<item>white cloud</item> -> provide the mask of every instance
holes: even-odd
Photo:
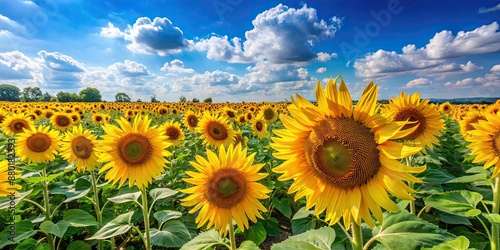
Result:
[[[322,73],[326,72],[327,68],[325,67],[321,67],[317,69],[316,72],[318,73]]]
[[[43,82],[42,68],[40,63],[28,57],[21,52],[17,51],[10,51],[12,52],[0,53],[0,79],[2,83],[15,85],[21,88],[37,85],[39,83]]]
[[[147,69],[146,66],[140,63],[134,62],[136,61],[125,60],[122,64],[122,62],[115,63],[109,66],[108,69],[113,70],[114,70],[127,77],[131,77],[146,76],[150,75],[150,73]]]
[[[478,13],[486,13],[500,10],[500,4],[496,4],[498,5],[489,8],[481,7],[478,11]]]
[[[161,69],[161,71],[163,71],[169,73],[181,73],[191,74],[195,72],[194,69],[190,68],[184,68],[184,64],[181,60],[175,59],[170,62],[166,62]]]
[[[324,52],[320,52],[318,53],[317,54],[317,60],[321,62],[325,62],[331,60],[331,58],[338,58],[338,54],[337,53],[333,53],[329,54]]]
[[[400,75],[414,74],[421,75],[426,75],[431,74],[435,76],[442,77],[449,75],[455,75],[480,69],[481,67],[475,65],[471,62],[464,65],[457,66],[455,63],[450,63],[448,59],[480,54],[493,53],[500,51],[500,32],[497,31],[499,27],[498,23],[494,22],[489,25],[484,25],[472,31],[459,31],[456,36],[453,36],[450,31],[441,31],[434,36],[425,47],[419,48],[412,44],[406,45],[402,50],[401,54],[394,51],[379,50],[374,53],[367,54],[364,58],[357,59],[354,64],[357,76],[368,78],[385,78]]]
[[[37,53],[40,58],[36,59],[43,67],[43,73],[44,81],[38,84],[41,87],[51,89],[75,89],[79,87],[80,80],[82,75],[85,71],[85,67],[80,63],[71,57],[67,55],[62,54],[58,52],[49,52],[42,50]]]
[[[340,28],[341,22],[339,18],[331,18],[329,23],[322,19],[319,19],[314,8],[308,8],[306,4],[299,9],[290,8],[280,4],[275,7],[258,14],[252,22],[253,29],[245,32],[245,41],[241,45],[241,39],[236,37],[231,39],[232,45],[226,36],[222,37],[214,36],[208,39],[203,39],[199,41],[200,45],[195,45],[196,50],[207,51],[207,57],[211,59],[222,60],[230,62],[242,62],[257,61],[264,59],[276,64],[302,64],[317,58],[317,54],[313,52],[311,48],[318,41],[327,37],[333,37],[338,29]]]
[[[20,34],[24,34],[27,32],[26,31],[25,27],[12,20],[8,17],[1,14],[0,15],[0,30],[3,31],[8,31],[12,33],[20,35]]]
[[[429,79],[425,78],[418,78],[410,81],[403,87],[408,88],[412,88],[417,87],[426,86],[431,84],[431,81]]]
[[[494,65],[490,70],[490,71],[495,72],[500,72],[500,64],[496,64],[498,65]]]
[[[132,26],[129,25],[126,30],[122,32],[119,28],[115,27],[112,23],[108,23],[108,26],[101,28],[100,35],[104,37],[113,38],[123,37],[128,43],[127,48],[134,53],[149,54],[157,54],[161,56],[165,56],[170,54],[179,53],[182,49],[186,49],[193,45],[193,41],[185,39],[182,30],[178,27],[173,26],[172,22],[167,18],[163,18],[155,17],[152,22],[148,17],[139,17]]]

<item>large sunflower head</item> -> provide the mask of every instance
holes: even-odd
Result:
[[[268,126],[263,114],[259,114],[259,115],[255,117],[256,118],[252,121],[252,125],[251,127],[254,135],[258,136],[258,138],[262,138],[266,137],[267,133],[267,126]]]
[[[228,231],[228,226],[232,226],[233,218],[241,231],[249,228],[249,219],[253,222],[257,222],[257,218],[263,218],[260,212],[267,212],[266,208],[257,200],[269,198],[267,194],[271,192],[268,188],[257,182],[267,176],[267,173],[258,173],[265,164],[253,164],[255,153],[247,156],[247,148],[243,148],[239,145],[235,146],[231,145],[226,149],[222,144],[219,148],[219,156],[207,148],[207,159],[200,156],[196,156],[196,162],[191,162],[191,165],[199,172],[185,171],[190,177],[183,180],[195,186],[180,191],[189,195],[189,196],[181,200],[183,206],[189,207],[194,206],[188,213],[194,213],[199,211],[196,220],[199,228],[206,224],[208,228],[215,227],[221,234],[226,235]]]
[[[465,138],[469,136],[468,132],[474,130],[473,124],[475,124],[480,120],[486,120],[486,119],[482,111],[476,110],[472,110],[465,113],[467,114],[461,119],[459,124],[460,126],[460,131],[463,137]]]
[[[3,121],[1,125],[5,134],[12,136],[16,135],[17,134],[22,133],[25,131],[22,129],[29,129],[33,128],[34,125],[32,120],[26,115],[24,114],[20,114],[12,113],[6,117]]]
[[[225,117],[227,117],[228,120],[232,121],[236,119],[237,113],[235,110],[230,107],[226,106],[224,106],[223,109],[223,113]]]
[[[190,131],[195,132],[199,122],[199,118],[198,117],[193,111],[189,110],[184,115],[183,123]]]
[[[117,121],[119,127],[111,124],[105,124],[103,127],[105,134],[103,136],[98,148],[99,153],[99,161],[105,163],[99,171],[101,173],[108,171],[104,177],[108,180],[112,180],[114,183],[119,182],[119,188],[123,185],[128,178],[130,188],[136,183],[139,188],[145,188],[159,175],[164,172],[167,161],[165,157],[172,154],[165,149],[169,144],[166,141],[166,136],[156,126],[150,127],[151,120],[147,116],[143,117],[138,114],[131,125],[124,117]]]
[[[39,125],[41,126],[35,127],[34,126],[30,129],[25,129],[23,133],[17,134],[16,153],[20,156],[22,160],[26,159],[29,163],[34,162],[40,163],[53,161],[58,153],[60,146],[59,148],[60,137],[59,132],[55,130],[51,130],[49,126]]]
[[[162,127],[161,125],[160,130],[164,133],[166,137],[166,141],[173,144],[174,145],[179,145],[180,141],[184,140],[185,138],[184,132],[183,132],[181,128],[181,124],[178,122],[174,122],[172,119],[172,121],[165,123]]]
[[[271,146],[277,151],[273,155],[284,162],[272,170],[280,175],[279,180],[294,180],[289,190],[290,193],[296,192],[295,199],[305,197],[307,210],[313,207],[317,217],[326,210],[325,219],[332,225],[343,218],[345,227],[349,227],[352,219],[360,226],[363,219],[370,227],[375,226],[371,214],[380,222],[383,218],[381,207],[392,212],[400,210],[387,193],[389,193],[400,199],[413,200],[412,194],[416,192],[405,183],[421,181],[410,174],[424,171],[425,167],[409,167],[401,163],[398,159],[412,155],[420,151],[422,147],[410,147],[394,141],[405,137],[414,132],[416,128],[402,129],[408,122],[396,122],[377,114],[377,106],[378,86],[370,83],[365,89],[354,109],[350,94],[343,80],[337,89],[337,78],[328,82],[325,90],[319,81],[315,90],[318,107],[299,95],[287,108],[293,117],[280,116],[285,128],[273,132],[280,137],[273,137]]]
[[[434,105],[429,104],[429,100],[420,100],[420,95],[418,92],[413,94],[407,95],[403,91],[399,96],[393,97],[385,107],[384,115],[395,121],[407,121],[411,122],[403,127],[403,129],[412,128],[416,128],[413,132],[409,134],[402,139],[408,142],[413,142],[422,147],[422,149],[425,153],[425,147],[427,146],[432,149],[434,144],[435,145],[439,144],[439,139],[435,136],[440,136],[441,134],[440,130],[444,130],[444,121]]]
[[[263,116],[263,117],[267,123],[270,123],[274,121],[278,118],[278,114],[277,109],[268,104],[266,104],[262,106],[261,105],[259,113]]]
[[[500,113],[495,114],[485,114],[485,120],[480,120],[475,124],[472,125],[475,129],[468,132],[469,135],[465,139],[471,143],[467,147],[472,149],[471,155],[475,155],[476,156],[472,163],[477,163],[484,162],[484,168],[487,169],[493,166],[495,166],[492,172],[492,178],[499,177],[500,175]]]
[[[97,145],[96,136],[91,134],[91,130],[84,130],[81,124],[73,127],[72,131],[68,131],[65,135],[61,142],[61,156],[69,162],[74,162],[76,167],[78,171],[85,171],[87,168],[90,172],[97,166],[99,165],[96,149]]]
[[[16,194],[18,190],[22,189],[22,186],[19,185],[14,183],[14,180],[19,178],[20,174],[16,171],[16,168],[14,164],[9,164],[9,160],[4,160],[0,161],[0,197],[6,196],[10,196],[12,193]]]
[[[204,112],[203,116],[198,125],[197,130],[200,134],[200,138],[204,139],[204,143],[214,147],[218,147],[221,145],[227,146],[233,142],[234,140],[235,131],[232,127],[228,122],[226,118],[218,115],[211,114],[208,112]]]
[[[58,112],[51,116],[50,120],[53,127],[58,129],[61,131],[65,131],[72,127],[73,125],[73,118],[71,117],[71,113],[62,112]]]

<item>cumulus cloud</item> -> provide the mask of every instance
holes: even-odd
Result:
[[[317,69],[316,72],[318,73],[322,73],[326,72],[327,68],[325,67],[321,67]]]
[[[500,64],[499,64],[492,66],[492,68],[490,70],[490,71],[495,72],[500,72]]]
[[[181,73],[191,74],[195,72],[194,69],[190,68],[186,68],[185,69],[184,64],[181,60],[175,59],[170,62],[166,62],[161,69],[161,71],[163,71],[169,73]]]
[[[425,78],[418,78],[410,81],[403,87],[408,88],[412,88],[417,87],[426,86],[431,84],[431,81],[429,79]]]
[[[402,54],[394,51],[379,50],[355,61],[354,66],[357,76],[369,78],[383,78],[400,75],[415,74],[425,75],[429,74],[445,76],[445,74],[452,75],[474,71],[482,68],[470,62],[459,66],[454,63],[450,63],[449,59],[479,54],[494,53],[500,51],[500,32],[498,32],[499,26],[496,21],[488,25],[484,25],[471,31],[459,31],[455,37],[450,31],[444,30],[436,34],[425,47],[418,48],[413,44],[406,45],[402,50]]]
[[[323,62],[325,62],[331,60],[331,58],[338,58],[338,54],[337,53],[333,53],[329,54],[324,52],[319,52],[318,54],[317,52],[317,57],[318,61]]]
[[[133,77],[146,76],[150,75],[150,72],[148,71],[146,66],[140,63],[138,63],[134,61],[129,60],[125,60],[122,64],[122,62],[115,63],[111,65],[108,67],[110,70],[114,70],[127,77]]]
[[[152,22],[148,17],[139,17],[132,26],[128,25],[128,27],[123,31],[116,27],[110,22],[107,27],[101,28],[100,36],[111,38],[119,38],[123,37],[128,43],[127,48],[134,53],[149,54],[157,54],[161,56],[165,56],[171,54],[178,53],[183,49],[190,47],[193,43],[192,41],[185,38],[182,30],[178,27],[174,26],[172,22],[167,18],[155,17]]]
[[[38,60],[43,67],[44,82],[40,83],[41,87],[52,89],[74,89],[79,87],[79,83],[82,75],[85,71],[85,67],[80,63],[71,57],[67,55],[62,54],[58,52],[49,52],[42,50],[37,53],[39,56]]]
[[[17,51],[12,51],[10,52],[0,53],[0,80],[8,82],[18,82],[14,85],[22,85],[37,84],[37,82],[43,81],[43,77],[41,74],[42,67],[38,62],[28,57],[21,52]]]
[[[24,34],[26,31],[25,27],[12,20],[8,17],[1,14],[0,15],[0,30],[4,31],[8,31],[15,34]]]
[[[236,37],[231,39],[232,45],[227,37],[221,37],[213,36],[207,39],[203,39],[197,42],[194,48],[201,51],[207,51],[207,57],[211,59],[223,60],[231,62],[243,62],[256,61],[264,59],[276,64],[298,64],[308,62],[318,57],[317,54],[313,52],[311,47],[320,40],[329,37],[333,37],[341,25],[341,20],[335,17],[330,19],[328,24],[324,19],[319,19],[314,8],[310,8],[304,5],[300,9],[290,8],[284,5],[280,4],[275,7],[258,14],[252,22],[253,29],[245,32],[245,41],[241,44],[241,39]]]
[[[486,13],[500,10],[500,4],[496,4],[498,5],[489,8],[481,7],[478,11],[478,13]]]

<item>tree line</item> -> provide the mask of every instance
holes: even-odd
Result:
[[[47,92],[43,93],[39,87],[27,87],[22,90],[15,86],[7,84],[0,84],[0,101],[7,101],[16,102],[20,101],[27,102],[103,102],[100,92],[97,88],[88,87],[80,91],[79,94],[61,91],[55,96],[51,95]],[[131,98],[126,93],[120,92],[115,95],[115,102],[131,102]],[[185,96],[181,96],[179,100],[181,102],[188,102]],[[151,98],[151,102],[159,102],[154,94]],[[212,102],[212,97],[205,98],[203,102]],[[198,98],[193,98],[191,102],[200,102]],[[143,102],[140,98],[135,102]]]

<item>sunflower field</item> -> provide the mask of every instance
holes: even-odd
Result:
[[[435,104],[421,98],[419,93],[402,93],[383,104],[378,102],[378,85],[368,83],[359,100],[354,102],[342,78],[336,77],[323,86],[318,82],[313,103],[297,94],[290,103],[142,103],[0,102],[0,249],[56,250],[119,249],[271,249],[275,250],[312,249],[500,249],[500,111],[500,100],[492,104]]]

